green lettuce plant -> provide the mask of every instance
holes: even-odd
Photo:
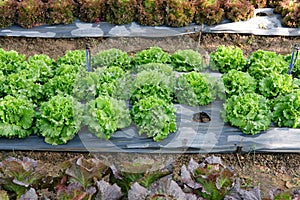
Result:
[[[30,135],[31,135],[32,131],[31,130],[36,114],[34,109],[34,105],[28,100],[24,98],[7,95],[2,99],[0,99],[0,135],[1,137],[12,138],[24,138]]]
[[[136,74],[141,72],[144,71],[155,71],[167,74],[168,75],[173,76],[174,74],[173,68],[172,65],[160,63],[148,63],[146,64],[138,65],[132,68],[131,72]]]
[[[72,65],[76,68],[81,67],[85,68],[86,64],[86,54],[84,50],[67,50],[65,54],[62,56],[58,57],[57,61],[57,65],[66,64]]]
[[[74,83],[73,87],[72,96],[78,100],[79,101],[86,102],[95,99],[97,95],[96,92],[96,83],[98,79],[97,73],[85,71],[83,71],[79,73]]]
[[[75,98],[81,101],[87,101],[92,100],[100,96],[108,96],[113,98],[126,100],[130,98],[131,92],[131,86],[132,78],[130,74],[125,72],[122,68],[114,66],[110,67],[104,67],[98,68],[92,72],[83,71],[79,73],[76,77],[73,87],[73,91],[72,93]]]
[[[141,65],[149,63],[164,63],[162,64],[168,63],[171,61],[170,56],[167,52],[163,51],[162,48],[161,48],[157,46],[154,46],[147,49],[137,52],[134,56],[132,60],[132,63],[134,66]]]
[[[4,72],[0,71],[0,98],[4,97],[6,95],[7,87],[8,87],[6,83],[6,76],[2,73]]]
[[[252,76],[259,81],[260,80],[268,76],[272,73],[278,73],[282,74],[287,73],[289,64],[284,58],[284,56],[275,52],[262,50],[259,50],[252,52],[248,58],[247,59],[247,72]]]
[[[12,73],[16,73],[19,70],[24,69],[27,67],[26,56],[23,54],[19,54],[17,51],[13,50],[7,51],[1,48],[0,49],[0,62],[1,70],[5,76]]]
[[[83,110],[83,106],[75,100],[72,96],[67,96],[57,95],[52,97],[49,101],[42,103],[37,117],[36,125],[35,130],[37,134],[42,136],[45,138],[45,142],[53,145],[64,144],[70,140],[77,134],[81,127],[82,118]]]
[[[17,12],[16,8],[17,4],[16,1],[12,0],[2,0],[0,3],[0,28],[5,28],[10,26],[14,24],[16,20],[16,10]]]
[[[74,86],[75,88],[76,80],[80,77],[76,75],[78,74],[67,74],[63,75],[59,75],[55,76],[45,83],[42,88],[42,92],[44,96],[45,100],[49,100],[52,97],[56,95],[72,95],[74,91]]]
[[[94,100],[89,101],[86,106],[86,112],[84,118],[85,123],[88,127],[91,132],[100,138],[106,139],[110,139],[113,133],[119,129],[127,127],[131,124],[131,120],[129,111],[126,106],[125,101],[115,99],[111,97],[105,96],[100,96]]]
[[[94,23],[102,21],[104,21],[104,18],[103,20],[106,11],[105,10],[105,1],[103,0],[78,0],[78,14],[77,14],[80,21]]]
[[[224,9],[222,7],[222,2],[219,0],[201,0],[196,4],[195,19],[196,24],[202,24],[213,25],[218,24],[224,19],[225,15]]]
[[[141,99],[146,98],[152,96],[156,96],[154,97],[159,98],[167,102],[172,102],[174,91],[175,77],[173,76],[168,76],[167,74],[155,71],[143,71],[139,73],[138,73],[135,78],[132,84],[132,95],[130,99],[132,104],[134,104],[140,100]]]
[[[216,99],[215,81],[214,81],[212,77],[207,76],[198,72],[190,72],[186,74],[183,74],[176,79],[176,83],[175,90],[176,97],[179,103],[188,105],[193,106],[202,105],[206,105],[210,103]]]
[[[74,91],[74,89],[76,82],[81,76],[86,70],[83,63],[82,52],[83,51],[78,51],[74,50],[76,51],[68,51],[63,57],[59,57],[57,63],[58,61],[58,65],[56,68],[54,72],[54,77],[49,79],[43,86],[42,88],[44,96],[47,100],[53,96],[60,94],[64,95],[65,94],[72,95]]]
[[[96,96],[109,96],[113,97],[117,99],[123,99],[125,100],[130,98],[131,92],[131,82],[132,82],[130,74],[125,72],[122,68],[118,67],[103,67],[105,68],[100,68],[98,69],[94,72],[96,76],[96,83],[95,81],[96,87]]]
[[[43,86],[42,88],[45,99],[50,99],[51,97],[59,94],[63,95],[67,94],[72,96],[76,82],[85,69],[80,65],[60,64],[60,65],[55,71],[55,76],[47,81]]]
[[[124,70],[128,70],[131,68],[130,64],[131,60],[127,53],[119,49],[113,48],[110,49],[101,51],[94,55],[92,59],[92,65],[94,68],[103,67],[110,67],[115,66],[120,67]]]
[[[280,127],[300,128],[299,118],[300,112],[300,91],[298,90],[288,94],[282,94],[278,96],[278,97],[274,99],[273,108],[273,121]]]
[[[253,92],[255,92],[257,87],[257,83],[256,79],[251,76],[250,76],[248,72],[244,72],[233,69],[222,75],[221,79],[222,79],[225,89],[226,96],[229,97],[233,95],[245,94]]]
[[[17,10],[17,17],[16,24],[17,24],[24,28],[31,28],[38,25],[45,24],[46,20],[46,16],[45,15],[46,11],[44,2],[41,0],[21,0],[23,1],[18,1]]]
[[[69,24],[74,22],[75,20],[75,11],[77,4],[72,0],[48,0],[46,4],[45,3],[46,9],[46,20],[47,24],[51,25],[56,24]]]
[[[246,66],[246,60],[244,56],[243,52],[239,47],[229,46],[220,45],[216,50],[216,51],[210,53],[210,67],[211,69],[220,71],[221,73],[225,73],[232,69],[235,69],[240,71],[244,71]]]
[[[29,56],[27,60],[28,65],[26,69],[37,78],[39,83],[43,84],[47,82],[48,80],[54,76],[56,68],[57,68],[55,60],[49,57],[48,55],[44,54],[36,54],[32,56]]]
[[[166,10],[165,23],[167,26],[176,27],[181,27],[189,25],[193,21],[195,12],[195,1],[191,0],[170,0],[166,1]]]
[[[139,24],[147,26],[159,26],[164,24],[165,9],[164,8],[164,1],[162,0],[138,0],[137,3],[137,15],[136,19]]]
[[[23,69],[25,70],[20,70],[19,72],[8,75],[6,79],[6,83],[7,85],[5,93],[16,97],[22,96],[27,98],[33,102],[33,103],[37,104],[42,100],[44,99],[42,88],[41,84],[39,82],[39,78],[35,76],[35,72],[31,72],[30,70]]]
[[[224,9],[226,16],[226,18],[231,20],[235,22],[248,20],[254,16],[254,12],[255,8],[249,1],[245,0],[225,0],[224,3]]]
[[[136,9],[137,1],[135,0],[107,0],[106,5],[107,3],[106,17],[106,21],[113,24],[126,24],[130,23],[134,21],[136,17]]]
[[[190,49],[185,49],[187,50],[178,50],[174,52],[171,56],[171,65],[173,66],[174,70],[181,72],[200,71],[204,70],[207,66],[203,63],[203,59],[201,54],[198,52],[194,50]]]
[[[246,94],[234,95],[227,99],[224,105],[223,117],[225,122],[227,122],[231,125],[239,128],[243,133],[253,135],[257,134],[268,129],[271,123],[272,116],[270,107],[269,102],[265,97],[259,94],[253,93],[248,93]]]
[[[278,96],[278,95],[290,93],[293,91],[293,79],[291,75],[285,74],[271,73],[269,76],[264,78],[259,81],[258,88],[259,93],[266,97],[267,98],[273,98]]]
[[[161,141],[166,138],[169,134],[174,132],[177,130],[176,123],[176,116],[175,114],[176,110],[173,104],[155,96],[148,96],[147,98],[143,98],[134,103],[131,112],[132,119],[133,121],[139,129],[139,135],[145,134],[149,137],[153,138],[153,140],[157,142]]]

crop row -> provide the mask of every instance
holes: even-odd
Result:
[[[220,23],[224,19],[235,21],[247,20],[253,17],[255,8],[260,8],[268,6],[275,8],[275,12],[280,13],[283,18],[283,24],[289,27],[300,27],[300,3],[297,1],[290,1],[286,0],[282,1],[274,0],[267,1],[267,0],[177,0],[79,0],[75,1],[71,0],[24,0],[20,1],[14,0],[3,0],[0,4],[0,27],[3,28],[16,24],[25,28],[46,24],[50,25],[57,24],[69,24],[74,22],[76,17],[85,22],[96,22],[105,21],[114,24],[126,24],[135,21],[142,25],[156,26],[165,25],[175,27],[180,27],[188,25],[193,22],[197,24],[206,24],[211,25]]]
[[[191,159],[188,165],[182,165],[181,169],[177,172],[173,171],[172,162],[157,164],[157,159],[138,159],[130,161],[121,161],[120,166],[109,165],[107,161],[96,158],[91,158],[87,159],[82,157],[76,158],[66,161],[55,168],[49,171],[49,166],[38,162],[27,157],[22,159],[11,157],[0,162],[0,171],[1,177],[0,188],[0,199],[5,200],[14,199],[18,199],[22,200],[27,199],[33,200],[44,199],[58,199],[62,200],[79,199],[83,200],[106,199],[120,200],[123,199],[135,200],[150,199],[204,199],[210,200],[233,199],[262,199],[259,186],[249,190],[241,188],[239,177],[232,167],[224,165],[220,157],[211,156],[206,158],[203,162],[199,163]],[[284,190],[277,188],[270,188],[270,196],[262,198],[267,200],[280,199],[297,199],[299,196],[299,190]]]
[[[225,122],[240,128],[245,134],[256,134],[268,129],[272,122],[281,127],[299,128],[300,104],[299,79],[300,61],[297,59],[291,75],[287,74],[291,55],[284,56],[274,52],[259,50],[253,52],[247,59],[243,54],[242,50],[236,47],[228,46],[219,46],[217,50],[210,54],[210,64],[205,64],[201,54],[197,51],[189,49],[183,50],[178,50],[171,54],[164,51],[158,47],[153,47],[138,52],[132,55],[115,48],[101,51],[92,56],[91,62],[92,70],[88,71],[86,67],[86,55],[84,50],[77,50],[69,51],[63,56],[55,60],[46,55],[42,54],[26,57],[14,51],[8,51],[0,50],[0,98],[0,136],[10,138],[24,138],[33,133],[43,136],[46,142],[53,145],[66,143],[74,137],[83,126],[87,126],[92,133],[103,139],[109,139],[115,131],[133,124],[138,128],[140,135],[144,134],[156,141],[161,141],[177,129],[174,103],[178,103],[193,106],[201,106],[209,104],[217,99],[224,100],[224,109],[220,111]],[[210,74],[212,70],[222,73],[220,80]]]

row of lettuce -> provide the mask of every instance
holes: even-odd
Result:
[[[46,142],[53,145],[66,143],[70,140],[85,126],[99,138],[108,139],[119,129],[134,125],[138,128],[140,135],[146,135],[156,141],[160,141],[167,137],[169,133],[176,132],[177,127],[174,103],[178,103],[190,106],[200,106],[207,105],[216,100],[224,100],[224,109],[220,111],[224,121],[233,126],[239,127],[244,134],[256,134],[268,129],[273,121],[279,127],[299,128],[300,102],[300,82],[298,78],[300,71],[300,62],[297,58],[292,75],[288,75],[289,63],[292,55],[281,55],[271,51],[257,50],[246,57],[240,48],[229,46],[219,46],[215,52],[210,53],[210,63],[206,63],[198,51],[189,49],[179,50],[172,53],[166,52],[159,47],[155,46],[130,55],[126,52],[114,48],[101,51],[92,56],[91,62],[92,70],[88,71],[86,67],[86,52],[82,50],[67,51],[64,55],[55,60],[46,55],[42,54],[27,57],[14,51],[0,50],[0,133],[1,137],[14,138],[24,138],[34,133],[44,137]],[[222,73],[221,78],[217,78],[211,71],[217,71]]]
[[[0,189],[0,200],[18,199],[22,200],[55,199],[63,200],[78,199],[84,200],[105,199],[119,200],[124,199],[134,200],[155,199],[200,199],[211,200],[248,199],[284,200],[297,199],[300,194],[298,187],[286,189],[278,188],[270,188],[269,195],[262,196],[263,194],[258,186],[253,187],[246,184],[242,184],[243,178],[238,175],[233,167],[224,165],[220,157],[211,156],[198,163],[192,159],[187,164],[183,164],[180,169],[176,171],[173,166],[173,162],[168,161],[157,163],[158,159],[149,158],[145,159],[139,159],[123,160],[116,166],[108,162],[102,158],[90,158],[76,157],[63,163],[59,163],[49,172],[49,165],[38,162],[30,158],[26,157],[22,159],[10,157],[0,162],[0,172],[1,176]]]
[[[220,23],[222,20],[227,19],[237,22],[243,20],[247,20],[253,17],[255,8],[271,7],[275,8],[275,12],[280,13],[283,18],[283,24],[289,27],[299,27],[300,23],[300,3],[296,1],[282,0],[284,1],[274,0],[181,0],[74,0],[23,0],[19,1],[15,0],[2,0],[0,4],[0,27],[3,28],[16,24],[24,28],[31,28],[35,26],[46,24],[52,25],[55,24],[68,24],[73,23],[77,17],[84,22],[96,22],[105,21],[114,24],[126,24],[135,21],[141,25],[156,26],[165,25],[175,27],[179,27],[186,26],[194,22],[197,24],[206,24],[211,25]]]

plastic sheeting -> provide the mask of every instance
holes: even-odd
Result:
[[[114,25],[106,22],[96,23],[84,23],[78,20],[75,21],[75,23],[67,25],[58,25],[46,26],[48,25],[39,26],[29,29],[24,29],[16,25],[6,28],[0,30],[0,36],[30,37],[53,38],[66,38],[89,37],[151,37],[149,38],[159,37],[175,36],[199,32],[201,31],[205,33],[239,33],[259,35],[270,35],[293,36],[300,36],[300,28],[291,28],[283,27],[281,21],[281,16],[278,14],[274,14],[272,8],[263,8],[261,9],[256,9],[254,17],[247,21],[236,22],[232,22],[228,20],[225,20],[220,24],[213,26],[191,24],[188,26],[179,28],[175,28],[163,26],[141,26],[135,22],[124,25]]]
[[[176,110],[178,130],[174,133],[170,133],[168,137],[161,142],[155,142],[151,139],[143,135],[139,137],[137,127],[131,126],[120,130],[113,134],[111,140],[103,140],[98,138],[88,131],[85,126],[74,139],[70,140],[67,144],[53,146],[44,142],[42,137],[34,135],[24,139],[0,139],[0,150],[18,150],[41,151],[59,151],[90,152],[94,153],[103,152],[115,152],[156,153],[218,153],[235,152],[241,150],[241,152],[300,152],[300,129],[296,129],[272,127],[268,130],[256,135],[244,135],[238,128],[232,127],[222,121],[220,114],[223,105],[223,101],[216,101],[209,105],[202,107],[192,107],[176,104]],[[206,112],[211,118],[211,122],[202,123],[192,121],[193,114],[201,111]]]

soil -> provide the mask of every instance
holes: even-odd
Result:
[[[283,54],[290,54],[294,44],[300,43],[300,37],[261,36],[234,34],[194,34],[190,35],[164,38],[84,38],[62,39],[31,38],[13,37],[0,37],[0,48],[7,50],[14,50],[28,56],[41,53],[46,54],[53,58],[64,55],[67,50],[84,49],[86,44],[89,43],[93,54],[102,49],[117,48],[129,52],[134,52],[156,45],[161,47],[166,51],[171,52],[181,48],[196,48],[201,50],[206,57],[220,45],[232,45],[240,47],[247,57],[252,52],[259,49],[274,51]],[[242,186],[248,190],[258,185],[261,191],[262,197],[268,198],[270,190],[280,188],[286,190],[292,190],[296,188],[300,188],[300,153],[258,153],[254,151],[244,154],[236,152],[220,154],[214,154],[220,156],[225,164],[233,167],[240,178]],[[58,164],[80,155],[87,157],[95,156],[88,153],[50,152],[30,152],[2,151],[0,154],[0,161],[10,156],[20,157],[27,156],[36,160],[41,163],[45,163],[54,171],[59,168]],[[208,155],[200,154],[184,154],[178,155],[168,154],[166,155],[158,155],[159,159],[172,157],[175,172],[179,173],[181,166],[188,163],[191,158],[200,162]],[[109,156],[126,158],[126,154],[111,155],[103,154],[103,156]]]

